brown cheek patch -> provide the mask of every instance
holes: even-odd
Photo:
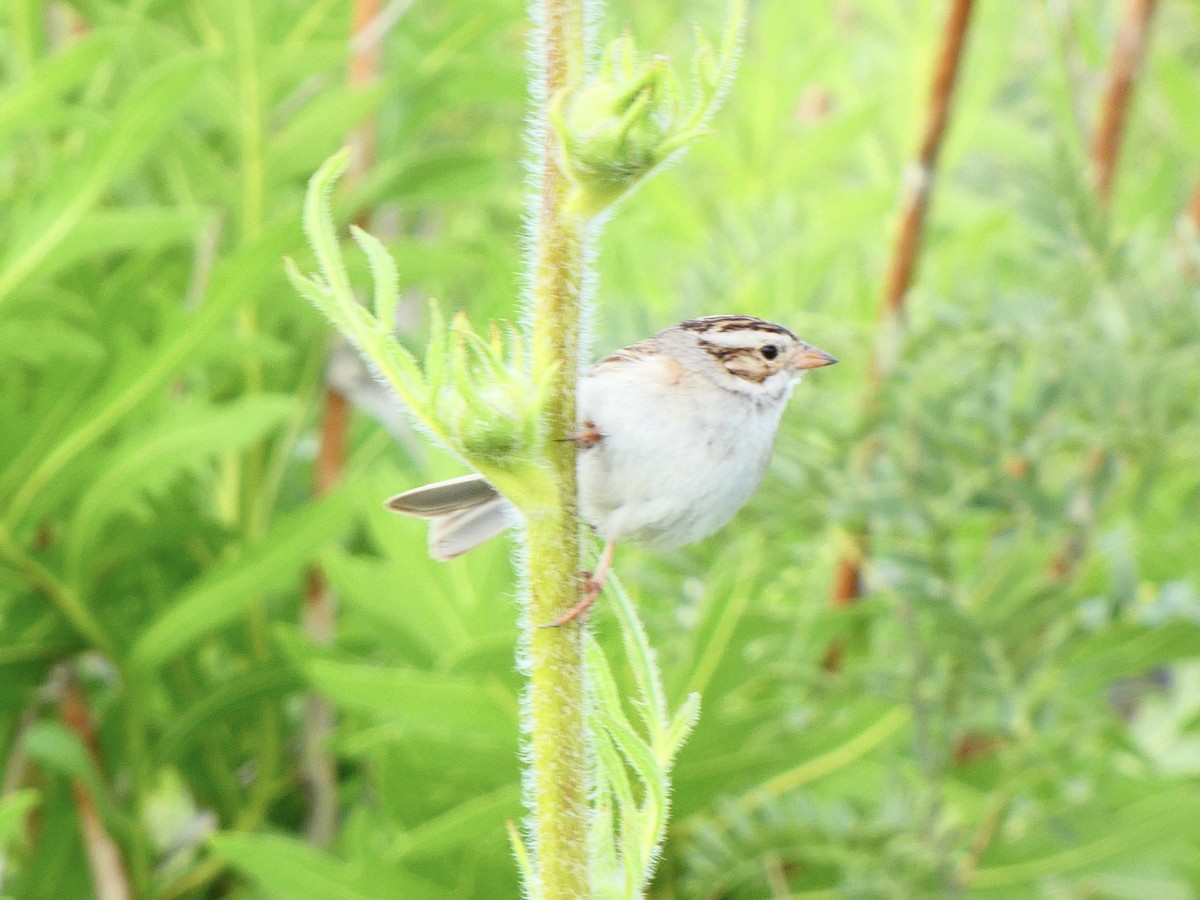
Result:
[[[743,350],[735,350],[727,357],[721,358],[721,362],[729,373],[754,383],[762,383],[771,373],[770,367],[765,364],[757,355]]]

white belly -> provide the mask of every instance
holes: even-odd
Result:
[[[661,548],[677,546],[701,539],[722,527],[751,496],[766,470],[786,396],[760,405],[741,395],[717,388],[692,373],[673,371],[655,361],[637,361],[583,380],[580,385],[580,419],[592,422],[603,437],[596,445],[579,453],[577,465],[581,515],[604,539],[633,540]]]

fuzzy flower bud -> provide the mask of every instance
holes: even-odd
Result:
[[[573,184],[567,207],[581,218],[592,218],[607,209],[685,145],[704,132],[704,123],[717,105],[735,58],[743,11],[741,0],[735,0],[720,55],[702,34],[697,33],[697,47],[691,62],[691,97],[685,102],[678,82],[666,59],[656,55],[640,61],[633,38],[627,33],[607,46],[598,75],[583,86],[566,88],[554,98],[549,119],[559,137],[560,165]]]

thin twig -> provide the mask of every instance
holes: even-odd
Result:
[[[906,169],[903,180],[898,227],[895,235],[889,267],[885,276],[881,310],[889,314],[901,314],[916,269],[936,168],[949,118],[950,106],[961,62],[966,33],[975,0],[953,0],[943,33],[943,38],[931,87],[924,127],[917,154]]]
[[[1195,231],[1196,234],[1200,234],[1200,176],[1198,176],[1196,182],[1188,207],[1186,215]]]
[[[1180,226],[1177,230],[1177,239],[1178,253],[1183,274],[1190,278],[1200,278],[1200,176],[1198,176],[1187,205],[1180,216]]]
[[[1127,0],[1125,12],[1117,33],[1091,151],[1092,176],[1097,205],[1103,209],[1110,207],[1120,149],[1123,142],[1128,114],[1141,61],[1145,54],[1151,21],[1158,0]],[[1068,537],[1065,546],[1051,564],[1052,574],[1061,581],[1070,581],[1086,553],[1094,509],[1100,498],[1094,483],[1111,459],[1111,451],[1097,448],[1088,455],[1083,482],[1070,501],[1071,508],[1083,511],[1072,514],[1078,527]]]
[[[1138,70],[1145,52],[1150,23],[1158,0],[1127,0],[1124,15],[1116,36],[1099,117],[1091,147],[1092,177],[1098,203],[1105,208],[1110,205],[1119,155]]]
[[[902,318],[907,296],[916,272],[930,200],[936,177],[937,166],[950,116],[950,106],[960,70],[974,0],[952,0],[944,27],[926,109],[925,120],[917,150],[904,175],[891,254],[883,282],[880,309],[886,340]],[[831,596],[834,605],[846,605],[858,598],[862,589],[862,565],[867,546],[866,529],[853,537],[854,547],[842,555],[838,563]],[[866,404],[869,411],[876,409],[884,371],[884,360],[878,345],[872,359]],[[824,665],[831,671],[840,667],[841,648],[831,648]]]
[[[310,841],[320,846],[328,846],[336,834],[338,818],[336,766],[327,746],[335,726],[335,712],[328,699],[314,692],[306,700],[301,737],[301,767],[310,802],[304,831]],[[396,14],[382,22],[380,0],[355,0],[352,11],[348,82],[357,88],[373,82],[379,75],[381,41],[387,30],[407,11],[407,3],[392,3],[388,9]],[[324,390],[317,459],[314,474],[314,492],[317,497],[325,496],[341,481],[345,462],[351,408],[346,397],[332,385]],[[308,573],[302,623],[307,636],[318,645],[332,644],[336,628],[336,596],[319,568],[314,565]],[[348,183],[354,185],[374,165],[377,141],[375,117],[369,115],[353,130],[349,140],[352,149]],[[366,226],[365,215],[358,224]],[[364,37],[370,28],[370,39]]]
[[[1180,220],[1179,237],[1181,263],[1184,274],[1193,280],[1200,276],[1200,176],[1198,176],[1188,204]]]
[[[1119,153],[1139,65],[1146,48],[1150,21],[1156,6],[1156,0],[1128,0],[1124,16],[1115,41],[1110,68],[1092,147],[1092,175],[1097,205],[1105,209],[1110,205]],[[1072,526],[1061,549],[1049,564],[1049,575],[1059,583],[1068,584],[1078,576],[1087,551],[1102,494],[1098,481],[1114,459],[1114,451],[1098,447],[1087,454],[1080,486],[1074,491],[1068,504],[1067,517]],[[982,858],[1000,828],[1012,798],[1005,791],[996,796],[976,831],[958,876],[958,883],[964,889],[969,886]],[[971,748],[976,757],[994,752],[999,745],[985,735],[968,732],[959,739],[960,748]],[[1200,216],[1200,188],[1198,184],[1195,211]]]

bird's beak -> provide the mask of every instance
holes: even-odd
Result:
[[[804,345],[793,355],[790,365],[793,369],[802,371],[831,365],[839,362],[836,358],[815,347]]]

